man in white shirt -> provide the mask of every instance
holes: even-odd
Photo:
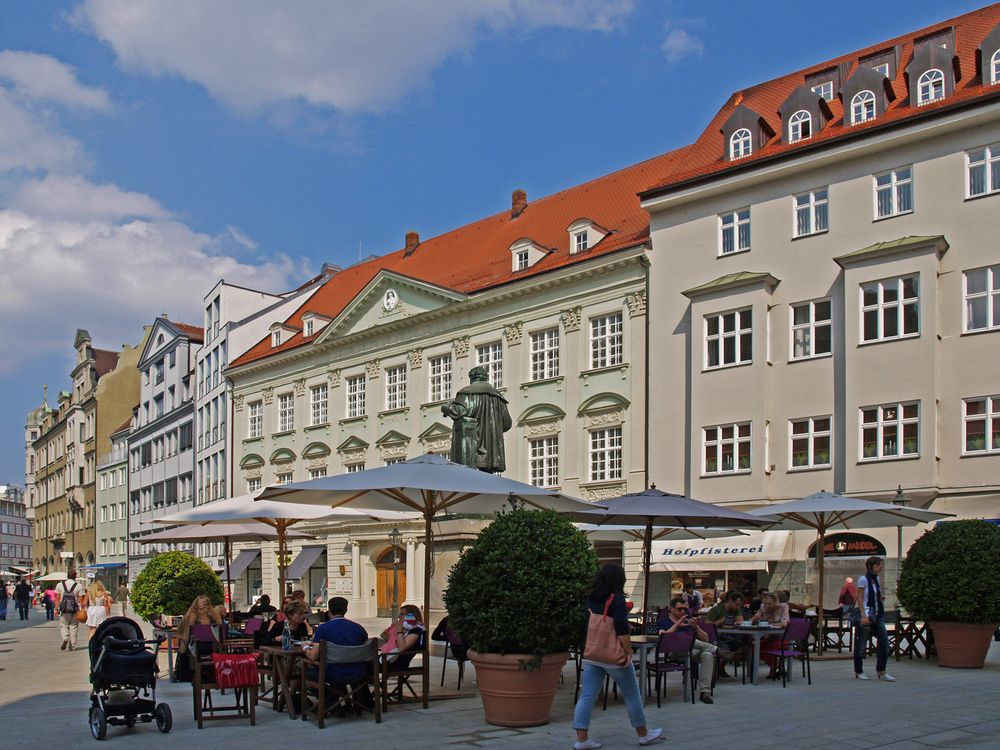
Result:
[[[79,624],[76,619],[76,612],[83,608],[84,586],[76,580],[76,571],[70,568],[67,572],[67,579],[56,585],[57,599],[56,607],[59,612],[60,622],[60,630],[62,641],[60,649],[73,651],[76,647]]]

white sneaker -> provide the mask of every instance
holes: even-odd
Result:
[[[589,739],[582,742],[578,741],[574,743],[574,750],[596,750],[602,747],[602,743],[599,742],[592,739]]]
[[[663,732],[662,728],[656,728],[652,729],[649,729],[646,736],[639,738],[639,746],[645,746],[651,744],[661,738]]]
[[[878,679],[883,680],[889,682],[894,682],[898,680],[888,673],[883,673],[878,675]]]
[[[870,678],[867,674],[863,673],[856,673],[855,675],[856,679],[863,680],[870,680]]]

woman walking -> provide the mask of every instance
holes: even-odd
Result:
[[[640,746],[649,745],[661,737],[662,728],[648,729],[636,674],[631,662],[632,653],[624,591],[626,577],[623,567],[612,562],[603,566],[598,573],[587,603],[590,618],[602,617],[606,614],[613,621],[614,631],[623,653],[627,655],[627,663],[623,665],[586,659],[587,649],[584,650],[582,688],[575,708],[573,726],[576,732],[575,750],[592,750],[602,747],[602,743],[589,739],[589,726],[594,703],[607,675],[613,679],[625,701],[631,725],[636,729]]]
[[[85,602],[87,616],[86,623],[88,627],[88,640],[92,637],[98,626],[110,615],[111,603],[111,598],[101,581],[95,579],[88,589],[85,595]]]
[[[857,591],[856,606],[860,612],[861,617],[854,643],[854,670],[856,679],[865,680],[871,679],[863,672],[863,662],[871,634],[876,635],[877,643],[876,672],[879,679],[894,683],[896,679],[886,671],[889,647],[884,618],[884,598],[879,577],[883,570],[883,560],[879,557],[873,556],[866,560],[866,574],[856,582]]]
[[[6,582],[0,581],[0,620],[6,620],[7,611],[9,599],[7,591]]]

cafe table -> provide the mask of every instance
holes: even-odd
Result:
[[[633,649],[638,653],[639,661],[639,681],[642,694],[645,698],[649,697],[647,674],[648,662],[648,655],[650,651],[655,649],[659,641],[659,635],[642,635],[631,637],[631,644]]]
[[[784,628],[775,626],[762,627],[758,626],[745,627],[739,626],[717,626],[717,633],[721,636],[736,636],[744,639],[753,638],[750,667],[751,675],[751,684],[758,685],[758,670],[760,659],[760,644],[764,638],[784,633]]]
[[[294,694],[293,681],[296,675],[296,664],[304,658],[304,648],[298,644],[293,644],[289,650],[285,650],[279,645],[264,645],[259,647],[259,652],[270,656],[274,671],[275,687],[273,691],[273,709],[278,711],[282,700],[291,719],[296,719],[297,715],[293,698]]]
[[[167,628],[153,628],[154,637],[163,637],[166,645],[168,670],[167,674],[169,682],[177,682],[174,673],[173,658],[175,642],[177,638],[177,630],[174,628]]]

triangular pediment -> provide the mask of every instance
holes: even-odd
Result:
[[[337,447],[338,452],[367,449],[369,444],[358,436],[351,436]]]
[[[321,342],[333,336],[342,337],[381,325],[390,324],[466,300],[468,296],[458,291],[382,269],[331,323],[325,326],[317,341]]]
[[[376,441],[376,446],[382,446],[396,444],[409,444],[410,438],[395,430],[390,430]]]
[[[181,333],[167,318],[157,318],[147,339],[137,366],[141,370],[145,369],[145,365],[159,356],[161,352],[168,350],[174,341]]]
[[[424,441],[434,440],[444,438],[450,438],[452,434],[452,430],[440,422],[435,422],[422,432],[418,437],[419,440]]]

